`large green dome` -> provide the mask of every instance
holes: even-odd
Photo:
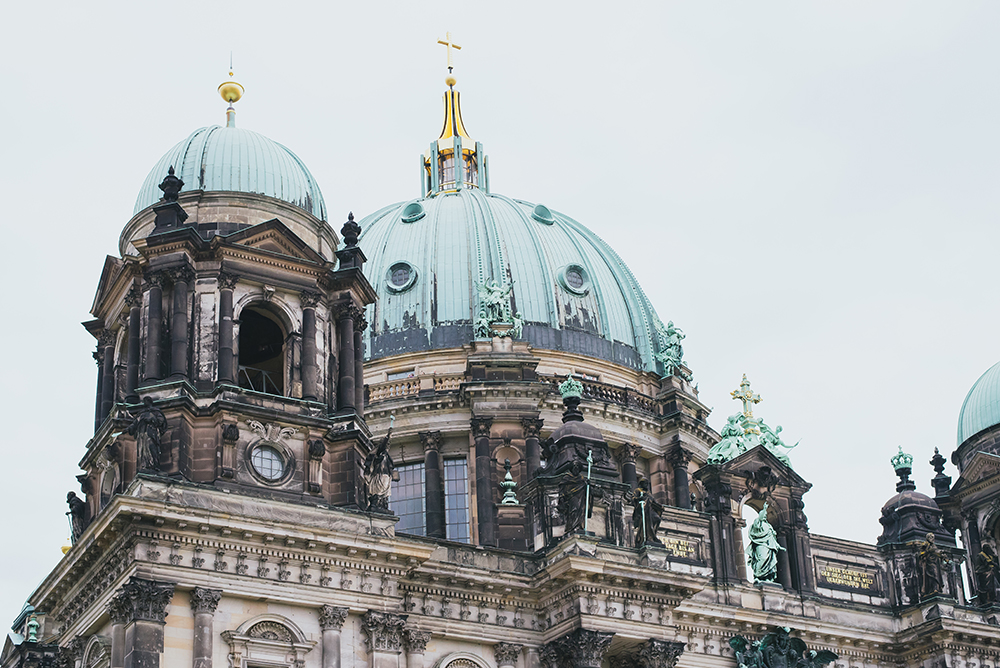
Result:
[[[958,424],[958,444],[960,445],[968,439],[983,430],[996,425],[1000,424],[1000,362],[989,369],[978,379],[969,392],[964,402],[960,412]]]
[[[603,240],[574,219],[545,207],[469,187],[385,207],[361,221],[363,233],[359,242],[369,259],[364,270],[379,294],[377,303],[368,308],[371,336],[368,354],[374,359],[412,351],[458,347],[474,339],[473,325],[478,307],[476,286],[492,279],[512,287],[512,311],[521,313],[525,323],[522,337],[536,347],[581,353],[637,369],[657,371],[657,315],[629,269]]]
[[[273,197],[295,205],[321,220],[327,219],[324,200],[317,182],[301,160],[291,151],[282,145],[256,132],[235,127],[210,126],[198,129],[167,152],[157,163],[146,178],[137,198],[134,214],[160,201],[162,194],[158,187],[171,165],[184,183],[183,192],[195,190],[252,193]]]

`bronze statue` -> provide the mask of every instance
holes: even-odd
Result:
[[[71,534],[71,543],[75,544],[86,528],[87,524],[86,519],[87,508],[85,502],[77,496],[74,492],[70,491],[67,495],[66,501],[69,507],[67,514],[70,518]]]
[[[928,597],[942,593],[943,584],[942,571],[942,565],[946,560],[944,555],[936,545],[933,532],[927,532],[925,541],[921,543],[917,557],[921,598]]]
[[[162,411],[154,406],[152,398],[147,396],[143,398],[143,408],[128,427],[128,433],[136,438],[137,458],[137,471],[159,471],[160,465],[160,452],[161,438],[167,428],[167,421]]]
[[[389,429],[384,437],[367,457],[364,464],[364,479],[367,507],[369,511],[389,513],[389,500],[394,472],[394,463],[389,452],[389,446],[394,416],[391,416]]]
[[[657,536],[663,509],[663,505],[654,499],[651,493],[650,483],[648,479],[642,478],[634,491],[627,493],[626,498],[633,507],[632,521],[635,532],[635,546],[639,547],[648,544],[663,545]]]
[[[980,551],[975,557],[975,572],[979,604],[993,604],[997,602],[998,575],[997,565],[997,555],[990,545],[984,543]]]
[[[586,519],[592,515],[594,500],[604,496],[603,491],[592,484],[590,479],[582,474],[582,468],[579,461],[574,461],[568,475],[560,485],[560,490],[558,502],[558,511],[565,521],[565,535],[578,531],[586,532]]]

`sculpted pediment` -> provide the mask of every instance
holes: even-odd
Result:
[[[311,248],[278,219],[273,219],[227,236],[224,240],[226,244],[233,244],[279,254],[298,259],[316,262],[325,262],[324,258]]]
[[[91,309],[92,313],[96,311],[121,273],[125,263],[121,259],[108,255],[105,260],[98,286]]]
[[[807,482],[791,468],[787,466],[765,446],[761,445],[751,449],[718,466],[720,471],[744,477],[747,472],[756,472],[766,465],[778,480],[778,484],[807,489],[811,487],[811,483]]]
[[[1000,475],[1000,456],[985,452],[980,452],[974,455],[972,459],[966,467],[956,483],[952,493],[956,492],[967,487]]]

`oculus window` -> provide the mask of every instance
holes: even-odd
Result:
[[[414,284],[417,278],[417,272],[415,267],[409,263],[404,261],[399,261],[390,265],[385,275],[385,284],[391,292],[400,293],[410,289]]]
[[[250,457],[250,462],[256,474],[268,482],[279,482],[285,475],[287,468],[285,459],[280,451],[273,447],[268,445],[259,445],[252,450]]]
[[[588,273],[583,266],[576,264],[569,264],[558,271],[558,280],[561,286],[569,292],[577,296],[584,296],[589,293],[591,282]]]

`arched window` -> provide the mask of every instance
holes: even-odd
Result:
[[[285,344],[286,334],[277,317],[265,309],[249,306],[243,310],[240,316],[239,345],[239,368],[238,383],[241,388],[274,395],[285,395]]]

